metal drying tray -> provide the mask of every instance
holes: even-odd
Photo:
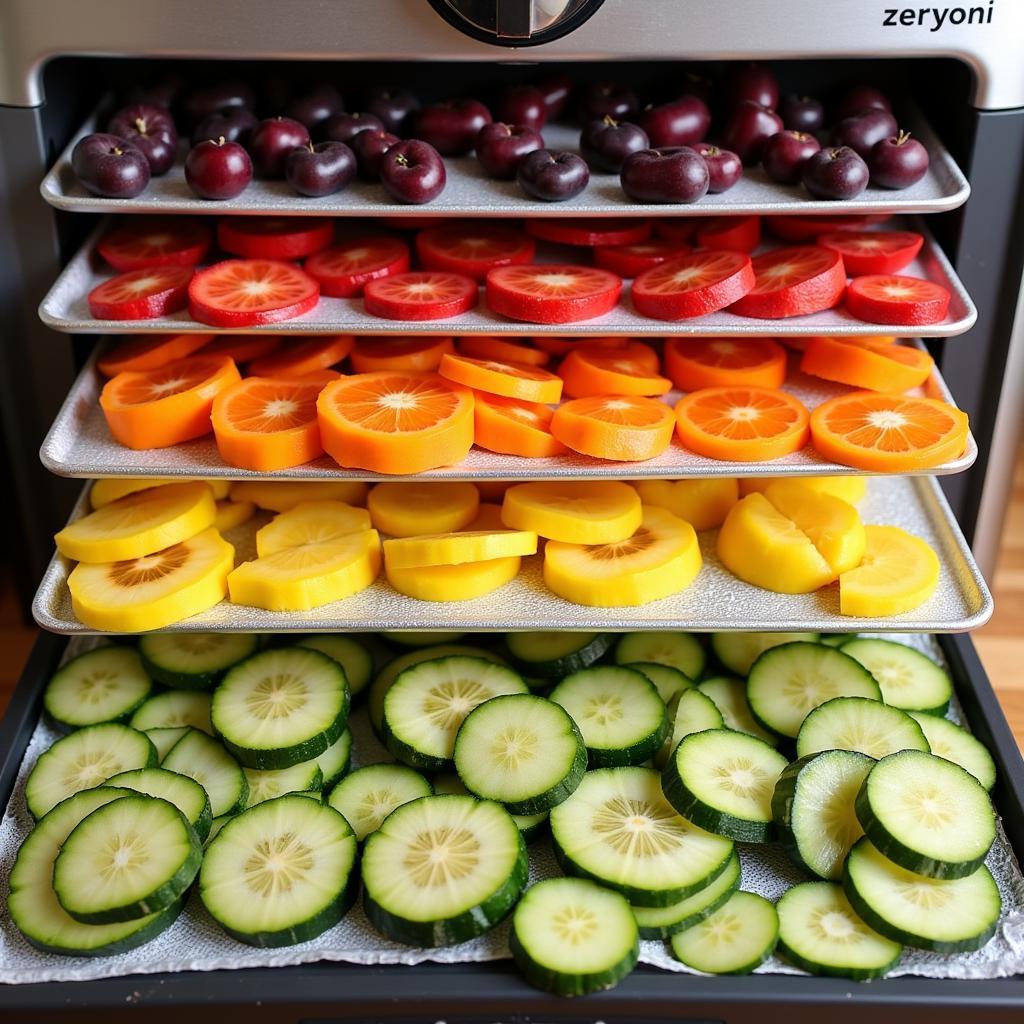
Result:
[[[542,581],[542,556],[527,557],[517,578],[491,594],[471,601],[444,603],[422,602],[399,595],[382,577],[357,595],[307,612],[277,613],[225,602],[166,629],[170,632],[292,632],[409,630],[507,631],[512,630],[566,630],[815,631],[950,632],[971,630],[987,622],[993,611],[992,597],[939,486],[932,477],[873,479],[860,509],[865,523],[898,525],[928,542],[939,556],[941,568],[937,591],[927,603],[911,612],[885,619],[852,618],[840,614],[837,584],[808,595],[777,594],[740,581],[720,565],[715,554],[716,530],[700,533],[704,566],[696,581],[683,593],[639,607],[590,608],[572,604],[548,592]],[[66,581],[73,564],[57,553],[46,570],[33,603],[33,614],[40,627],[61,634],[96,634],[75,617]],[[265,513],[224,535],[235,546],[237,562],[255,557],[254,532],[270,518]],[[84,489],[70,519],[77,519],[90,509]]]
[[[447,188],[437,200],[422,207],[393,202],[380,185],[358,181],[335,195],[315,199],[299,196],[284,182],[255,180],[237,197],[229,201],[198,200],[183,178],[184,145],[175,166],[164,176],[152,179],[144,193],[130,200],[95,197],[78,183],[69,160],[77,139],[96,129],[98,114],[89,118],[43,180],[39,189],[45,201],[59,209],[78,212],[190,214],[222,213],[357,216],[382,215],[524,217],[655,215],[709,216],[729,213],[812,214],[932,213],[957,208],[968,200],[970,184],[918,109],[908,106],[903,121],[928,149],[931,159],[928,174],[911,188],[895,191],[871,186],[857,199],[840,202],[814,199],[800,186],[785,186],[772,182],[760,167],[746,168],[742,180],[728,192],[707,196],[692,206],[635,204],[622,191],[617,174],[593,173],[589,187],[574,199],[554,204],[527,198],[515,182],[496,181],[485,176],[474,157],[446,158]],[[556,150],[578,150],[579,129],[557,124],[544,128],[545,144]]]
[[[939,324],[916,326],[868,324],[852,317],[843,306],[811,315],[778,320],[749,319],[724,311],[686,321],[670,323],[639,316],[630,305],[628,283],[619,306],[604,316],[577,323],[537,325],[507,319],[485,308],[482,290],[478,307],[464,314],[444,320],[416,322],[385,320],[366,313],[361,298],[346,299],[323,297],[311,312],[281,323],[217,333],[261,333],[306,335],[344,333],[363,335],[433,335],[582,336],[605,335],[658,337],[667,336],[733,336],[766,337],[820,335],[849,336],[877,334],[923,337],[949,336],[964,333],[974,325],[978,312],[951,265],[919,217],[908,224],[926,238],[920,254],[903,273],[926,278],[946,287],[952,295],[948,317]],[[86,296],[111,275],[94,248],[108,225],[101,223],[66,266],[40,304],[39,314],[44,324],[60,332],[92,334],[125,333],[210,332],[210,326],[191,319],[187,309],[164,317],[141,320],[96,320],[90,314]],[[538,262],[581,262],[581,250],[559,246],[538,246]],[[779,242],[764,244],[759,252],[779,247]]]
[[[239,469],[223,463],[212,435],[168,448],[137,451],[121,446],[110,434],[98,401],[103,379],[96,366],[100,350],[95,351],[79,375],[40,448],[40,458],[45,467],[57,475],[75,477],[140,476],[294,480],[386,480],[395,478],[361,470],[342,469],[327,455],[310,463],[268,474]],[[533,459],[498,454],[474,447],[462,463],[418,473],[417,478],[439,480],[536,480],[566,478],[661,478],[758,476],[849,475],[858,471],[824,460],[809,445],[796,454],[762,463],[735,463],[709,459],[688,451],[674,439],[668,450],[656,458],[634,464],[602,460],[574,453],[551,458]],[[798,358],[793,355],[785,389],[800,399],[808,409],[854,389],[798,372]],[[931,476],[963,472],[975,462],[978,451],[974,437],[969,433],[966,450],[960,457],[927,470]],[[937,370],[921,392],[954,405],[954,399]],[[672,405],[681,395],[675,391],[664,398]]]

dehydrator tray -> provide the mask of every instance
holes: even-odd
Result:
[[[567,602],[548,591],[542,580],[542,555],[524,558],[517,578],[489,595],[467,601],[444,603],[423,602],[398,594],[382,577],[354,596],[305,612],[272,612],[226,602],[168,627],[167,632],[299,632],[403,630],[460,630],[464,631],[563,630],[817,631],[950,632],[975,629],[991,618],[992,597],[936,480],[930,477],[889,477],[873,479],[859,510],[865,523],[896,525],[923,539],[938,553],[941,575],[934,595],[918,609],[888,618],[854,618],[840,614],[838,587],[835,583],[815,593],[800,595],[777,594],[740,581],[722,566],[715,553],[716,530],[699,534],[704,565],[696,580],[682,593],[638,607],[590,608]],[[43,577],[33,603],[33,615],[41,628],[64,635],[98,633],[79,621],[73,610],[67,582],[73,563],[56,553]],[[235,546],[236,563],[255,557],[255,531],[270,519],[263,513],[224,536]],[[75,520],[89,510],[87,494],[84,490],[70,518]]]
[[[357,181],[341,192],[318,199],[299,196],[283,181],[254,180],[237,198],[227,201],[205,201],[197,198],[184,180],[183,161],[187,149],[184,145],[173,168],[163,177],[153,178],[142,194],[129,200],[95,197],[78,182],[71,166],[71,153],[79,138],[95,130],[99,119],[94,115],[87,120],[41,183],[40,192],[47,202],[58,209],[77,212],[192,214],[218,213],[359,216],[413,215],[431,217],[454,216],[523,217],[654,215],[702,216],[755,213],[788,214],[866,214],[907,212],[928,213],[954,209],[966,202],[971,186],[919,110],[908,108],[902,123],[928,148],[931,166],[923,179],[909,188],[895,191],[872,186],[855,199],[841,202],[815,199],[801,186],[784,186],[771,181],[760,167],[745,168],[742,180],[728,192],[708,196],[691,205],[637,204],[624,195],[616,174],[592,173],[589,186],[575,199],[557,203],[540,202],[525,195],[516,183],[487,178],[474,156],[445,159],[448,185],[436,201],[419,207],[393,201],[380,184]],[[543,130],[544,142],[552,149],[578,151],[579,129],[554,123]]]
[[[529,324],[508,319],[487,309],[482,290],[478,306],[465,314],[442,320],[414,322],[381,319],[366,312],[362,299],[323,297],[311,312],[281,323],[217,333],[261,333],[301,335],[344,333],[362,335],[458,335],[557,336],[608,335],[653,337],[672,336],[736,336],[765,337],[821,335],[849,336],[876,334],[924,337],[955,336],[972,328],[978,312],[948,260],[919,217],[906,223],[926,239],[918,256],[902,273],[930,280],[950,290],[951,301],[947,317],[940,323],[916,326],[869,324],[850,316],[844,306],[810,315],[778,320],[756,320],[724,311],[684,321],[670,323],[642,317],[631,307],[628,282],[617,307],[601,317],[568,324]],[[38,308],[44,324],[60,332],[93,334],[190,332],[209,333],[210,326],[191,319],[187,309],[163,317],[141,320],[97,320],[90,315],[87,297],[90,291],[112,275],[95,250],[96,242],[108,225],[100,225],[62,271]],[[587,253],[565,247],[538,246],[538,262],[579,262]],[[783,244],[772,241],[762,246],[763,252]],[[885,226],[905,226],[899,220]]]
[[[357,903],[343,921],[312,941],[280,949],[258,950],[226,937],[208,916],[194,891],[183,913],[169,929],[153,941],[127,954],[80,961],[30,948],[4,914],[0,930],[0,983],[17,984],[54,981],[79,981],[123,975],[278,966],[326,960],[365,964],[413,964],[430,961],[452,964],[507,959],[508,955],[508,923],[474,940],[452,947],[430,950],[407,947],[382,939],[370,926]],[[1024,880],[1014,851],[1002,827],[986,861],[998,884],[1003,904],[1000,926],[990,943],[974,953],[949,956],[908,949],[889,977],[905,975],[963,979],[998,978],[1024,972]],[[7,866],[32,826],[24,802],[24,782],[38,755],[58,737],[42,720],[36,724],[21,762],[0,828],[0,861]],[[787,859],[778,844],[738,844],[742,865],[742,887],[776,900],[787,887],[805,878]],[[354,766],[391,759],[373,735],[363,706],[351,718]],[[658,941],[641,942],[641,963],[682,975],[694,973],[671,957],[665,943]],[[531,882],[559,873],[547,838],[529,846]],[[941,662],[945,659],[934,637],[916,634],[902,640]],[[757,974],[803,974],[776,956],[757,969]],[[77,640],[68,645],[64,657],[70,657],[91,645],[90,640]],[[955,700],[949,716],[962,724],[966,721],[961,705]],[[2,871],[1,897],[9,871]],[[719,979],[724,987],[734,980]]]
[[[81,371],[40,448],[40,460],[54,474],[72,477],[140,476],[266,479],[268,474],[235,468],[222,461],[212,435],[168,448],[137,451],[122,446],[110,434],[98,400],[104,381],[96,366],[100,350],[95,351]],[[417,478],[437,480],[522,480],[606,478],[659,478],[760,476],[849,475],[858,471],[824,459],[809,445],[798,453],[762,463],[735,463],[711,459],[689,452],[675,438],[664,454],[636,464],[602,460],[575,453],[537,459],[498,454],[474,446],[463,462],[417,474]],[[386,480],[395,478],[360,470],[342,469],[327,455],[309,463],[269,474],[274,480]],[[790,369],[784,389],[799,398],[810,411],[830,398],[854,389],[798,372],[799,355],[790,355]],[[942,475],[960,472],[972,466],[977,456],[977,444],[970,433],[962,456],[929,469],[927,474]],[[948,387],[937,370],[920,392],[955,405]],[[673,405],[681,395],[674,391],[663,399]]]

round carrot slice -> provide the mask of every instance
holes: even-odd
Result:
[[[767,461],[793,453],[804,447],[809,437],[809,414],[800,401],[785,392],[761,387],[713,387],[692,392],[679,401],[675,408],[678,434],[683,446],[699,455],[723,461],[752,462]]]
[[[122,272],[151,267],[172,265],[190,267],[201,262],[212,242],[212,233],[203,221],[177,217],[132,218],[126,223],[122,222],[104,234],[97,246],[98,253],[115,269]]]
[[[643,362],[630,358],[629,349],[617,350],[588,349],[584,347],[567,354],[559,369],[559,374],[565,383],[565,393],[574,398],[590,396],[623,395],[655,396],[664,394],[671,390],[672,382],[652,371]]]
[[[560,338],[540,335],[532,339],[534,344],[540,349],[554,356],[562,356],[584,344],[592,348],[603,348],[616,349],[621,348],[630,343],[628,338],[616,336],[601,337]]]
[[[426,270],[448,271],[465,275],[483,284],[488,270],[500,266],[530,263],[534,257],[536,245],[532,238],[520,231],[505,225],[476,221],[431,228],[416,235],[416,248],[421,266]]]
[[[647,219],[627,218],[554,218],[529,220],[525,224],[527,232],[537,238],[560,244],[578,246],[600,246],[629,244],[647,239],[651,232],[651,224]]]
[[[475,358],[519,363],[536,366],[544,366],[550,361],[550,353],[532,346],[519,339],[510,340],[487,336],[468,336],[460,339],[458,347],[460,354]]]
[[[786,378],[787,360],[785,350],[776,342],[770,339],[725,338],[707,339],[672,338],[666,340],[664,351],[666,372],[676,387],[688,392],[710,387],[731,386],[750,386],[779,388]]]
[[[843,341],[852,344],[879,344],[892,345],[898,340],[892,335],[879,335],[877,336],[844,336]],[[805,336],[803,337],[782,337],[777,340],[789,349],[803,353],[814,340],[816,336]]]
[[[716,217],[703,219],[698,225],[696,231],[696,241],[699,246],[706,249],[740,251],[750,253],[759,245],[761,237],[761,218],[755,215],[743,216]]]
[[[644,241],[625,245],[613,245],[599,246],[594,249],[595,264],[624,278],[634,278],[646,271],[668,260],[678,258],[689,253],[690,247],[684,243],[663,239],[649,239]]]
[[[314,376],[276,380],[251,376],[222,391],[213,402],[212,422],[216,443],[221,457],[230,465],[263,473],[304,464],[322,455],[316,405],[316,398],[327,382],[327,376],[322,373]]]
[[[475,281],[463,275],[444,272],[409,272],[391,275],[368,282],[364,289],[364,302],[367,313],[386,319],[408,321],[421,321],[451,318],[472,309],[478,301],[479,291]]]
[[[279,322],[302,315],[315,307],[319,299],[319,287],[315,281],[296,266],[281,261],[253,259],[238,259],[220,262],[196,274],[189,286],[188,293],[190,313],[193,319],[219,327],[241,328]]]
[[[473,444],[473,396],[470,390],[432,373],[376,372],[345,377],[328,385],[321,393],[317,403],[322,442],[325,449],[341,466],[364,469],[387,474],[408,474],[462,462]]]
[[[487,305],[495,312],[515,320],[546,324],[575,322],[592,319],[607,313],[617,304],[623,283],[618,276],[607,271],[585,266],[545,264],[538,265],[500,267],[488,272],[486,286]]]
[[[219,247],[225,251],[244,258],[274,260],[293,260],[308,256],[330,245],[333,238],[334,224],[330,218],[299,218],[275,216],[224,217],[217,224],[217,238]]]
[[[818,245],[835,250],[842,256],[847,273],[851,276],[870,274],[894,274],[905,268],[917,255],[923,245],[923,236],[916,232],[900,231],[884,231],[862,232],[840,231],[822,234],[817,240]]]
[[[558,376],[541,368],[524,364],[475,359],[455,354],[445,354],[442,358],[439,370],[441,376],[480,391],[518,399],[546,404],[557,403],[561,397],[564,381]]]
[[[331,246],[312,255],[304,262],[304,270],[320,284],[322,294],[333,297],[349,297],[361,294],[367,281],[408,271],[410,266],[410,253],[408,245],[402,240],[391,236],[369,236]]]
[[[812,414],[810,423],[812,443],[821,456],[834,462],[872,472],[906,473],[931,468],[962,455],[967,443],[968,417],[964,412],[940,400],[914,397],[887,395],[862,391],[834,398],[817,407]]]
[[[453,339],[445,337],[372,338],[357,338],[351,356],[352,369],[357,373],[366,373],[378,371],[417,372],[435,371],[439,367],[443,354],[454,351]]]
[[[87,300],[91,315],[97,320],[136,320],[157,318],[182,309],[186,304],[193,273],[193,267],[172,266],[145,268],[120,274],[102,283],[90,291]]]
[[[852,344],[844,338],[815,337],[804,352],[800,368],[803,372],[863,389],[889,393],[900,393],[922,385],[930,376],[934,363],[932,357],[920,349],[864,339]]]
[[[755,278],[749,255],[741,252],[717,251],[702,251],[674,260],[668,261],[640,275],[633,283],[632,292],[633,305],[641,315],[660,320],[674,321],[702,316],[722,309],[737,301],[754,286]]]
[[[213,338],[213,334],[162,334],[158,335],[145,335],[118,342],[104,354],[97,364],[103,376],[112,377],[121,372],[157,369],[169,363],[188,356],[209,343]]]
[[[731,306],[730,311],[741,316],[763,319],[775,319],[812,314],[839,305],[846,288],[846,275],[841,256],[837,252],[818,246],[793,246],[770,251],[753,259],[755,286]]]
[[[350,335],[330,335],[328,336],[287,340],[281,349],[261,359],[254,361],[249,368],[251,374],[258,377],[299,377],[331,367],[345,359],[354,350],[355,338]]]
[[[574,350],[591,353],[596,352],[598,356],[613,355],[617,359],[627,361],[634,364],[650,375],[656,375],[660,372],[661,364],[660,358],[654,348],[647,344],[633,339],[618,339],[621,343],[609,351],[611,346],[593,344],[603,339],[596,339],[584,338],[574,346]]]
[[[277,350],[284,343],[281,337],[273,335],[224,335],[217,337],[203,348],[201,354],[205,356],[210,355],[231,357],[237,364],[247,363],[268,355]]]
[[[551,435],[550,428],[553,412],[545,405],[478,392],[474,397],[475,441],[476,445],[489,451],[528,458],[544,458],[564,454],[566,447]]]
[[[130,371],[119,374],[107,382],[100,395],[100,404],[112,435],[123,445],[138,450],[164,447],[203,436],[212,430],[210,417],[214,399],[222,391],[241,378],[233,360],[223,357],[193,356],[151,371]]]
[[[846,309],[855,317],[866,322],[907,326],[939,323],[946,317],[951,298],[950,293],[945,287],[920,278],[896,275],[865,275],[852,280],[847,293]]]
[[[671,408],[656,399],[632,395],[580,397],[564,403],[555,411],[551,424],[552,434],[570,449],[593,457],[617,461],[641,461],[656,457],[665,451],[672,439],[674,420]]]

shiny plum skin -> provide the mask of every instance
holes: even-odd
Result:
[[[285,112],[287,116],[303,124],[312,135],[330,117],[344,110],[343,98],[335,87],[328,85],[321,85],[294,99],[288,105]]]
[[[763,168],[771,179],[781,184],[794,185],[800,182],[804,163],[822,147],[815,136],[809,133],[796,131],[784,131],[772,136],[766,141],[761,158]]]
[[[236,197],[246,188],[253,176],[253,165],[248,153],[239,143],[225,140],[204,140],[195,145],[186,157],[184,171],[187,184],[199,198],[207,200],[228,200]]]
[[[520,162],[516,177],[521,188],[532,197],[550,202],[564,201],[574,197],[584,190],[589,182],[590,173],[586,162],[578,155],[568,152],[558,152],[542,149],[529,154]]]
[[[782,120],[775,112],[764,106],[746,100],[738,104],[734,109],[726,125],[722,140],[724,147],[738,154],[745,166],[755,164],[759,161],[764,145],[768,138],[784,129]]]
[[[244,82],[235,80],[192,88],[184,98],[182,109],[189,128],[193,127],[212,114],[239,107],[251,110],[255,108],[255,97],[252,89]]]
[[[285,166],[285,177],[289,184],[297,193],[309,197],[320,197],[335,193],[349,184],[356,175],[357,168],[356,159],[352,151],[345,143],[326,141],[294,149],[287,155]]]
[[[562,113],[572,91],[573,83],[572,79],[566,75],[554,75],[538,83],[537,87],[543,95],[549,119],[555,119]]]
[[[151,176],[150,166],[144,153],[131,143],[115,135],[107,133],[94,133],[83,137],[74,147],[71,159],[73,171],[84,187],[94,194],[109,198],[132,198],[140,194],[149,183]]]
[[[356,157],[359,176],[368,181],[379,181],[381,161],[388,149],[400,141],[398,136],[380,129],[359,132],[352,140],[350,145]]]
[[[418,205],[430,202],[443,192],[446,182],[446,172],[443,158],[432,145],[421,140],[412,139],[394,143],[382,156],[379,170],[380,180],[388,192],[399,201]]]
[[[429,143],[443,156],[464,155],[472,150],[481,129],[493,120],[489,109],[477,100],[461,99],[425,106],[415,115],[415,132],[417,137]]]
[[[743,171],[742,162],[737,154],[709,143],[699,143],[692,148],[699,153],[706,163],[709,174],[709,192],[715,194],[724,192],[733,187],[741,179]]]
[[[777,112],[782,119],[785,129],[806,132],[816,132],[824,125],[825,113],[823,103],[812,97],[793,94],[788,94],[781,99]]]
[[[650,140],[642,128],[633,123],[617,121],[607,116],[601,119],[589,122],[583,129],[580,139],[580,151],[592,168],[611,173],[618,173],[626,159],[633,153],[650,148]]]
[[[673,147],[662,149],[650,149],[631,155],[623,165],[620,178],[623,189],[631,199],[640,202],[675,204],[696,202],[708,193],[710,181],[709,169],[704,159],[696,150],[689,147]]]
[[[654,148],[689,146],[704,140],[711,123],[711,113],[706,104],[696,96],[688,95],[658,106],[647,107],[642,113],[639,122]]]
[[[380,121],[385,130],[397,135],[403,135],[411,126],[412,118],[421,105],[419,98],[411,91],[404,89],[379,89],[371,93],[366,104],[366,111]]]
[[[927,172],[930,160],[926,147],[907,133],[901,131],[894,137],[884,139],[876,143],[869,154],[868,163],[872,183],[891,189],[900,189],[907,188],[923,178]]]
[[[609,82],[591,84],[584,89],[581,99],[580,115],[584,123],[594,120],[599,120],[607,116],[618,121],[633,121],[639,109],[639,101],[635,91]]]
[[[173,164],[176,157],[178,137],[173,117],[167,109],[151,104],[136,104],[120,109],[109,121],[107,131],[131,143],[145,155],[153,176],[158,176],[167,172]]]
[[[515,178],[519,164],[526,155],[544,147],[544,141],[539,131],[526,125],[518,124],[508,124],[499,121],[485,125],[480,131],[475,144],[476,157],[486,174],[495,179],[510,180]]]
[[[259,122],[255,115],[246,108],[234,107],[210,115],[203,119],[193,133],[191,140],[193,147],[200,142],[209,140],[216,141],[221,138],[246,145],[252,130]]]
[[[802,180],[808,191],[817,198],[831,200],[846,200],[854,198],[866,189],[869,179],[867,163],[850,147],[828,147],[812,154],[803,165]]]
[[[872,110],[881,110],[891,113],[892,108],[889,100],[883,92],[871,86],[857,86],[847,90],[840,99],[834,111],[834,120],[839,121]]]
[[[277,117],[263,120],[252,129],[247,147],[257,176],[268,179],[280,179],[284,177],[286,159],[289,153],[296,148],[306,146],[310,143],[310,136],[304,125],[290,118]]]
[[[386,130],[384,125],[380,118],[368,112],[340,112],[325,119],[320,128],[320,134],[324,141],[335,141],[350,144],[356,135],[367,130]]]
[[[897,134],[898,128],[897,122],[891,113],[881,110],[872,110],[843,120],[835,125],[832,132],[832,144],[836,146],[847,146],[855,150],[861,158],[866,160],[874,145],[886,138],[893,137]]]
[[[496,109],[497,120],[508,123],[525,125],[539,131],[546,124],[548,117],[548,109],[544,93],[535,87],[526,85],[520,85],[504,90],[499,97]]]
[[[748,101],[775,111],[779,101],[779,85],[774,73],[764,65],[756,63],[749,63],[734,70],[727,83],[727,94],[729,102],[734,105]]]

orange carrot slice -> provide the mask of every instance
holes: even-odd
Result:
[[[563,383],[560,377],[542,368],[516,363],[476,359],[454,354],[445,354],[442,359],[438,372],[444,377],[477,390],[526,401],[549,404],[559,401],[562,391]]]

